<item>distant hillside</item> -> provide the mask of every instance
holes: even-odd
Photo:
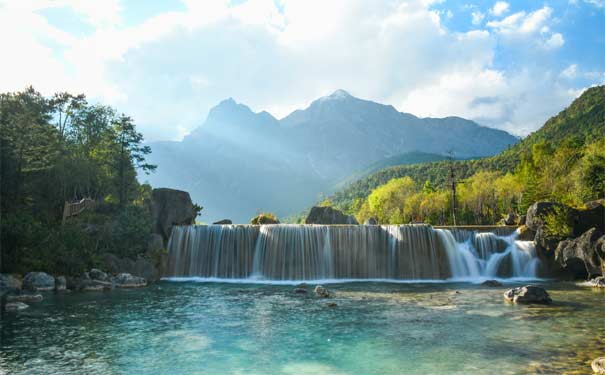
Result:
[[[489,158],[453,162],[458,178],[466,178],[481,170],[496,170],[504,172],[514,171],[523,156],[530,153],[533,145],[541,141],[547,141],[556,147],[565,142],[573,141],[581,144],[599,139],[605,138],[605,86],[599,86],[588,89],[567,108],[547,121],[541,128],[518,143],[497,155]],[[449,166],[447,162],[438,162],[397,166],[383,169],[355,182],[333,195],[332,200],[336,206],[346,210],[355,199],[365,197],[375,188],[394,178],[409,176],[418,181],[429,181],[438,186],[443,186],[447,180]]]
[[[474,122],[457,117],[420,119],[410,114],[398,112],[394,107],[356,98],[339,89],[333,94],[316,100],[306,109],[298,110],[279,121],[266,112],[254,113],[246,106],[228,98],[210,111],[205,122],[181,142],[160,142],[152,144],[151,162],[158,165],[158,172],[147,177],[154,186],[172,186],[190,191],[194,200],[205,206],[201,219],[209,222],[228,217],[235,222],[246,222],[260,210],[273,212],[281,217],[292,215],[310,205],[322,195],[331,194],[338,182],[383,160],[417,150],[430,154],[443,154],[451,151],[461,158],[490,156],[516,143],[518,139],[506,132],[481,126]]]

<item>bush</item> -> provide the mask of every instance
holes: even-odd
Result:
[[[278,218],[273,214],[271,213],[262,213],[255,217],[251,220],[251,224],[255,225],[266,224],[278,224],[279,222]]]

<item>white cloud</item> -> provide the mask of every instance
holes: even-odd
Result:
[[[585,0],[585,2],[595,6],[598,8],[605,8],[605,0]]]
[[[480,25],[485,17],[485,16],[486,15],[479,11],[475,11],[471,13],[472,19],[472,24],[475,25]]]
[[[572,64],[570,65],[560,73],[560,76],[564,78],[571,79],[572,79],[576,78],[577,74],[577,64]]]
[[[508,3],[504,1],[497,1],[494,5],[490,11],[491,14],[498,17],[508,12],[510,7],[509,3]]]
[[[82,0],[24,1],[18,6],[0,7],[0,45],[14,52],[2,61],[3,68],[0,72],[0,91],[17,90],[30,83],[46,94],[64,90],[84,93],[133,116],[148,139],[177,139],[201,124],[209,109],[224,98],[233,97],[257,110],[266,110],[281,117],[340,87],[368,99],[394,104],[401,110],[416,114],[436,116],[460,115],[522,134],[534,129],[569,101],[570,95],[563,75],[547,73],[549,50],[564,44],[564,36],[552,30],[552,9],[546,6],[532,13],[520,12],[487,24],[489,29],[455,33],[441,23],[449,12],[434,10],[428,0],[402,0],[378,3],[361,0],[281,0],[278,7],[273,0],[251,0],[235,6],[228,0],[203,1],[185,0],[186,10],[159,14],[138,25],[125,27],[122,22],[120,1],[112,1],[109,9],[96,11],[99,3]],[[50,25],[37,11],[48,6],[69,7],[96,28],[92,35],[74,36]],[[538,67],[511,71],[493,67],[498,48],[504,48],[521,63],[528,61]],[[473,11],[473,23],[480,25],[486,15]]]

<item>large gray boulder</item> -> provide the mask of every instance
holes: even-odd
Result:
[[[555,251],[555,261],[559,263],[563,268],[569,271],[577,277],[603,275],[603,265],[605,265],[605,236],[599,229],[591,228],[579,237],[575,239],[561,241],[558,245]]]
[[[526,304],[550,304],[552,301],[548,293],[545,289],[538,286],[532,285],[525,286],[508,290],[504,293],[504,297],[507,301],[515,303]]]
[[[355,224],[359,224],[353,215],[346,215],[340,211],[331,207],[324,207],[315,206],[311,210],[305,221],[306,224]]]
[[[154,232],[159,234],[163,237],[164,243],[167,243],[174,225],[194,225],[197,214],[190,196],[188,192],[165,188],[159,188],[152,191],[152,214],[154,226]]]
[[[55,278],[43,272],[30,272],[25,275],[23,281],[23,288],[27,290],[34,291],[50,291],[55,289]]]
[[[146,281],[143,277],[134,276],[128,273],[121,273],[112,278],[113,284],[118,288],[134,288],[143,287],[147,285]]]

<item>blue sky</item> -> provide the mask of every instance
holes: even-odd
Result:
[[[306,107],[312,100],[341,88],[359,97],[394,105],[399,110],[421,116],[461,116],[523,136],[541,126],[545,120],[565,107],[587,87],[605,83],[605,0],[512,1],[364,0],[164,0],[0,0],[0,44],[6,53],[0,61],[0,91],[16,91],[30,84],[45,94],[61,91],[84,93],[93,101],[106,103],[134,117],[148,140],[179,139],[202,123],[211,107],[230,96],[258,111],[267,110],[279,119],[293,110]]]

